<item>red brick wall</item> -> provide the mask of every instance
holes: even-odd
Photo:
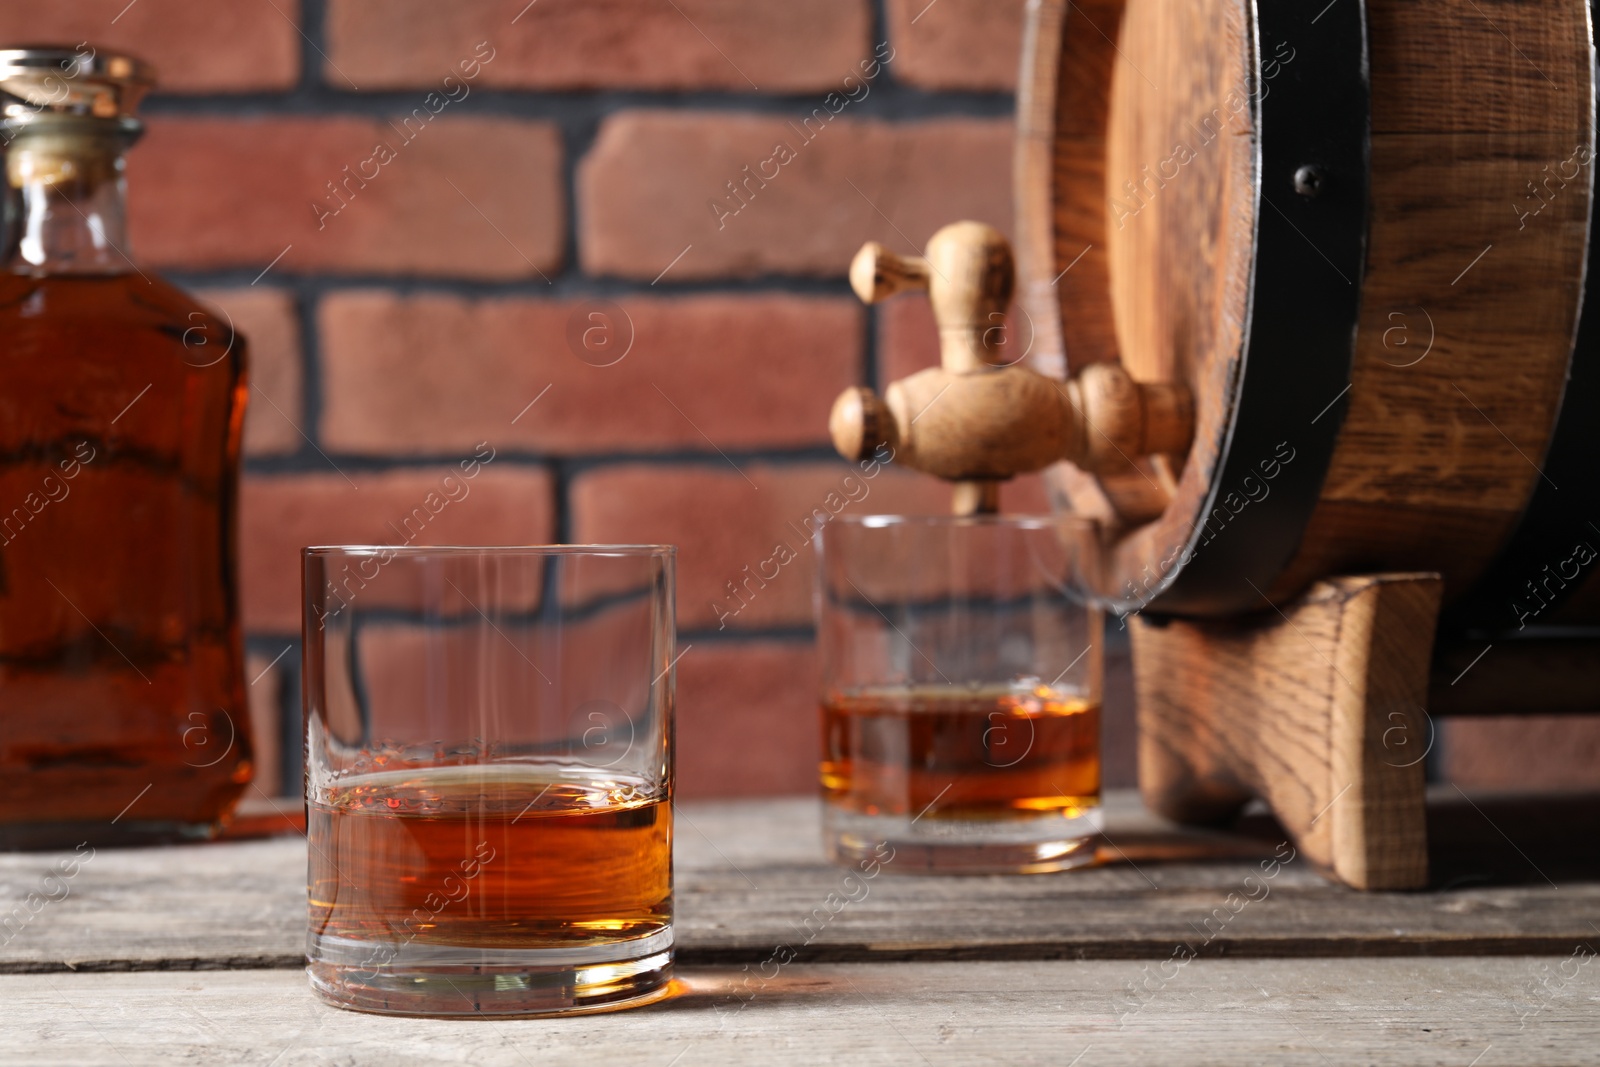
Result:
[[[144,108],[149,132],[128,160],[134,255],[225,310],[251,341],[254,367],[242,509],[242,582],[254,710],[261,724],[264,785],[294,791],[298,766],[298,549],[302,544],[392,539],[385,522],[407,512],[448,467],[486,440],[497,454],[470,497],[428,530],[429,539],[458,542],[669,541],[681,545],[680,634],[681,784],[685,795],[807,791],[814,781],[815,729],[808,570],[795,566],[720,633],[711,603],[747,563],[766,556],[785,522],[815,506],[845,471],[826,443],[826,414],[837,391],[857,382],[880,384],[936,357],[925,301],[908,298],[881,312],[860,307],[843,279],[851,254],[869,238],[911,253],[942,223],[970,216],[1010,230],[1011,97],[1020,35],[1022,0],[450,0],[276,0],[238,4],[185,0],[57,0],[0,7],[0,38],[125,48],[157,64],[162,86]],[[867,509],[944,510],[943,489],[898,471],[878,481]],[[743,206],[726,188],[773,155],[779,140],[795,150],[773,179],[748,181]],[[1007,493],[1013,509],[1045,506],[1035,481]],[[614,333],[581,344],[591,311],[609,314]]]
[[[825,414],[847,383],[884,384],[937,358],[926,302],[904,297],[878,310],[859,307],[843,279],[850,256],[868,238],[909,253],[943,222],[971,216],[1010,230],[1010,119],[1023,3],[1018,0],[373,0],[54,0],[0,6],[0,38],[124,47],[159,66],[163,87],[146,106],[149,134],[129,159],[135,254],[226,310],[251,340],[254,361],[243,511],[244,606],[265,787],[295,791],[298,766],[298,546],[377,539],[457,460],[488,440],[498,456],[463,507],[440,516],[429,537],[444,541],[659,540],[681,544],[681,639],[695,648],[680,662],[681,782],[686,796],[809,790],[815,749],[807,569],[792,568],[722,632],[710,603],[747,562],[764,557],[782,523],[812,506],[844,470],[825,443]],[[1596,721],[1444,723],[1433,765],[1447,780],[1494,786],[1533,780],[1595,785]],[[1108,641],[1108,782],[1132,782],[1132,732],[1125,641]],[[879,480],[868,508],[943,510],[944,491],[911,474]],[[774,178],[742,186],[743,204],[726,187],[771,157],[779,139],[796,149]],[[1036,479],[1007,489],[1009,510],[1046,507]],[[818,109],[840,112],[808,141],[795,129]],[[580,343],[591,312],[606,314],[614,330]],[[879,70],[861,96],[862,63]]]

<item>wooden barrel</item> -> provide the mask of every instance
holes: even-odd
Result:
[[[1034,325],[1034,367],[1061,376],[1097,361],[1120,360],[1138,381],[1185,382],[1196,395],[1196,433],[1188,455],[1141,460],[1093,477],[1061,464],[1049,476],[1069,507],[1102,518],[1110,529],[1104,590],[1128,609],[1200,617],[1263,609],[1323,576],[1382,570],[1440,571],[1458,625],[1496,631],[1600,617],[1600,441],[1600,300],[1584,294],[1591,254],[1596,80],[1589,0],[1030,0],[1019,114],[1017,171],[1022,305]]]

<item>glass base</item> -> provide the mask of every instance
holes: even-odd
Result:
[[[912,874],[1050,873],[1095,863],[1097,839],[1104,820],[1098,807],[1068,819],[1056,814],[1031,817],[984,820],[865,815],[824,803],[824,846],[832,862],[855,867],[876,862],[884,872]]]
[[[667,996],[673,970],[673,934],[670,927],[647,937],[598,945],[524,949],[511,949],[391,943],[309,935],[307,970],[314,993],[337,1007],[382,1014],[446,1017],[563,1015],[612,1010],[649,1003]],[[389,963],[374,962],[389,956]]]

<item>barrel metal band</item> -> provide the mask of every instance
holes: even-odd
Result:
[[[1267,609],[1267,592],[1294,556],[1320,495],[1348,401],[1361,298],[1368,224],[1370,113],[1365,6],[1363,0],[1346,0],[1325,6],[1294,0],[1258,0],[1256,14],[1256,245],[1236,403],[1200,523],[1190,536],[1190,559],[1149,607],[1152,614],[1215,615]],[[1232,512],[1225,501],[1247,498],[1262,478],[1262,465],[1280,458],[1290,448],[1294,458],[1279,465],[1268,494]],[[1262,63],[1286,45],[1294,53],[1270,81],[1262,78]],[[1209,519],[1226,515],[1226,530],[1207,533]]]

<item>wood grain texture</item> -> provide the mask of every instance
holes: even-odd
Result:
[[[1484,133],[1551,132],[1566,135],[1590,122],[1590,99],[1584,90],[1594,76],[1587,56],[1589,31],[1585,4],[1551,0],[1367,0],[1367,17],[1370,60],[1373,72],[1372,126],[1374,133]]]
[[[1318,504],[1295,559],[1270,593],[1283,596],[1319,576],[1372,566],[1437,570],[1445,576],[1447,597],[1464,593],[1504,545],[1533,492],[1558,409],[1572,348],[1587,250],[1588,182],[1568,184],[1523,229],[1515,209],[1544,168],[1565,162],[1587,134],[1574,129],[1563,133],[1374,135],[1372,149],[1372,223],[1349,405]]]
[[[1401,956],[1562,952],[1594,931],[1587,925],[1600,910],[1600,856],[1572,845],[1600,833],[1600,798],[1577,798],[1565,808],[1480,797],[1469,801],[1453,791],[1437,797],[1430,818],[1441,892],[1373,896],[1326,883],[1275,827],[1253,818],[1239,834],[1177,828],[1144,812],[1130,791],[1109,797],[1107,834],[1096,867],[1057,875],[1020,877],[879,876],[862,889],[822,859],[818,804],[813,800],[679,805],[676,850],[677,934],[681,961],[692,964],[757,964],[782,943],[808,961],[1103,959],[1166,959],[1180,942],[1199,956]],[[303,960],[305,843],[296,837],[181,848],[102,850],[67,883],[69,893],[11,929],[0,946],[0,973],[298,968]],[[0,854],[0,896],[12,909],[43,888],[55,856]],[[857,899],[831,908],[830,893]]]
[[[1013,163],[1014,195],[1019,219],[1017,246],[1021,302],[1035,328],[1035,342],[1028,361],[1041,372],[1063,380],[1067,375],[1067,336],[1064,308],[1076,308],[1070,331],[1074,365],[1117,359],[1116,337],[1111,315],[1104,229],[1105,142],[1110,86],[1122,0],[1028,0],[1017,104],[1017,137]]]
[[[1420,766],[1399,767],[1382,739],[1404,738],[1421,751],[1433,612],[1396,591],[1339,592],[1340,575],[1398,571],[1438,572],[1445,600],[1465,594],[1507,543],[1537,486],[1572,354],[1591,233],[1595,80],[1588,0],[1367,0],[1372,128],[1366,265],[1348,398],[1333,455],[1297,552],[1263,594],[1280,603],[1312,589],[1287,628],[1250,622],[1135,628],[1143,783],[1151,803],[1173,817],[1203,819],[1228,814],[1253,795],[1265,798],[1312,858],[1355,886],[1413,886],[1424,881]],[[1110,541],[1099,586],[1104,595],[1161,611],[1160,593],[1197,528],[1217,479],[1248,357],[1242,350],[1254,248],[1257,140],[1251,96],[1271,91],[1270,57],[1253,54],[1252,5],[1236,0],[1173,5],[1153,0],[1108,0],[1085,6],[1039,0],[1031,4],[1020,101],[1017,192],[1024,301],[1049,344],[1036,365],[1057,375],[1088,362],[1121,361],[1137,379],[1186,384],[1196,401],[1194,443],[1181,463],[1129,462],[1095,472],[1052,469],[1052,490],[1104,524]],[[1512,675],[1485,672],[1492,684],[1452,690],[1441,706],[1503,712],[1516,697]],[[1600,580],[1592,580],[1556,618],[1589,623],[1600,608]],[[1581,656],[1562,661],[1575,674],[1556,699],[1571,706],[1589,698]],[[1327,408],[1304,412],[1309,427]]]
[[[1136,381],[1181,383],[1196,396],[1192,447],[1174,462],[1141,459],[1136,452],[1098,465],[1092,478],[1058,466],[1049,477],[1077,511],[1107,522],[1111,539],[1104,589],[1119,596],[1152,580],[1194,530],[1226,441],[1240,366],[1253,244],[1254,132],[1251,105],[1253,79],[1247,5],[1234,0],[1175,5],[1139,0],[1060,5],[1044,0],[1031,6],[1019,105],[1016,193],[1023,302],[1036,328],[1034,367],[1057,375],[1119,360]]]
[[[1427,883],[1424,813],[1425,694],[1440,590],[1437,575],[1390,575],[1319,582],[1300,600],[1235,620],[1174,621],[1160,626],[1136,619],[1132,633],[1140,735],[1140,782],[1146,801],[1158,812],[1187,822],[1227,818],[1255,796],[1265,800],[1310,860],[1350,885],[1364,889],[1417,888]]]
[[[1419,568],[1444,574],[1447,599],[1464,592],[1506,543],[1536,484],[1569,363],[1589,239],[1594,81],[1586,0],[1368,0],[1372,116],[1369,244],[1348,410],[1326,481],[1299,551],[1268,594],[1292,596],[1321,576]],[[1131,464],[1090,477],[1057,468],[1051,481],[1078,510],[1110,523],[1107,594],[1149,587],[1198,523],[1238,389],[1252,250],[1255,136],[1249,95],[1271,89],[1270,55],[1256,83],[1247,4],[1232,0],[1172,6],[1155,0],[1035,0],[1024,50],[1016,173],[1022,294],[1043,342],[1035,366],[1057,375],[1088,362],[1121,360],[1137,379],[1179,381],[1192,388],[1197,403],[1195,444],[1167,483],[1153,464]],[[1295,76],[1287,57],[1275,76]]]
[[[9,1064],[73,1064],[121,1067],[160,1063],[255,1064],[347,1063],[508,1065],[585,1062],[659,1065],[921,1063],[943,1067],[1004,1063],[1106,1065],[1271,1063],[1325,1067],[1329,1064],[1591,1064],[1599,1038],[1600,966],[1568,952],[1560,955],[1506,959],[1487,969],[1477,960],[1257,961],[1068,962],[789,966],[768,980],[744,968],[684,968],[678,997],[639,1010],[562,1019],[470,1021],[398,1019],[340,1011],[315,1002],[302,975],[291,972],[0,977],[8,1024],[0,1033],[0,1058]]]

